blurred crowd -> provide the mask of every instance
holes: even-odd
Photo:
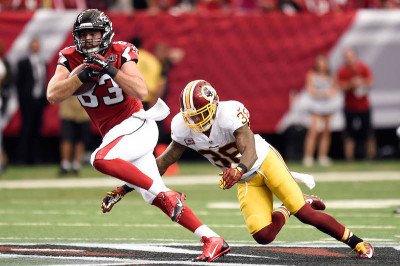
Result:
[[[42,8],[53,9],[77,9],[82,10],[88,8],[96,8],[102,10],[112,10],[121,12],[128,12],[145,11],[153,14],[164,13],[168,13],[172,15],[178,15],[186,13],[219,12],[232,12],[241,14],[252,13],[261,13],[275,10],[279,10],[286,14],[291,15],[302,12],[312,12],[320,15],[331,12],[338,12],[348,10],[365,8],[380,9],[391,9],[400,7],[400,0],[0,0],[0,10],[34,10]]]
[[[304,141],[303,165],[310,167],[316,162],[322,166],[329,166],[332,160],[328,156],[331,147],[331,117],[335,111],[332,104],[339,93],[345,94],[345,103],[344,110],[346,123],[343,138],[345,160],[352,161],[358,157],[374,159],[376,155],[376,143],[371,121],[371,112],[368,97],[369,89],[372,85],[372,73],[357,57],[354,50],[344,53],[344,64],[338,73],[332,73],[329,68],[326,55],[317,55],[313,68],[309,70],[305,79],[305,87],[311,99],[310,111],[311,119]],[[22,165],[29,164],[39,164],[45,162],[41,147],[42,142],[40,129],[42,122],[43,111],[47,104],[45,97],[47,64],[39,53],[41,44],[39,39],[33,38],[28,48],[31,52],[29,57],[21,58],[13,70],[7,60],[0,39],[0,78],[1,106],[0,123],[5,113],[14,83],[17,92],[20,109],[21,123],[18,142],[13,151],[17,156],[15,163]],[[199,10],[226,10],[255,11],[279,8],[288,12],[304,10],[303,5],[322,7],[324,2],[329,4],[329,8],[333,7],[332,3],[340,2],[342,8],[367,7],[378,7],[377,1],[333,0],[279,0],[240,0],[207,0],[192,1],[156,0],[129,1],[125,0],[92,1],[74,0],[22,0],[0,1],[1,8],[13,10],[33,10],[37,8],[48,8],[63,9],[70,8],[83,9],[87,7],[93,8],[123,10],[146,10],[150,12],[184,12],[195,12]],[[131,42],[140,50],[140,60],[137,66],[145,78],[150,96],[143,101],[145,109],[152,107],[158,98],[163,98],[168,94],[170,70],[185,58],[185,51],[178,47],[171,47],[163,42],[158,42],[148,51],[143,47],[148,47],[140,36],[132,36]],[[60,140],[60,174],[78,173],[82,163],[86,146],[91,132],[89,119],[75,99],[60,106],[60,121],[62,134]],[[163,152],[170,140],[169,127],[161,122],[158,124],[160,131],[159,145],[156,149],[157,155]],[[2,164],[6,166],[8,157],[12,159],[3,149],[0,155],[0,174]],[[398,6],[397,0],[390,0],[391,7]],[[389,1],[379,1],[381,6]],[[361,156],[357,156],[357,150],[360,151]],[[290,3],[295,5],[289,8]]]

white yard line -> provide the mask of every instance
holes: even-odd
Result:
[[[0,223],[0,227],[3,226],[9,227],[12,226],[21,226],[38,227],[36,226],[45,227],[110,227],[109,224],[82,223],[38,223],[30,222],[32,223],[27,222],[23,223],[12,222],[10,223]],[[165,228],[169,228],[180,227],[175,224],[124,224],[118,226],[123,227],[148,228],[157,228],[161,227]],[[346,225],[350,228],[363,229],[384,230],[388,230],[399,229],[399,226],[387,225],[389,226],[361,225]],[[215,228],[246,228],[246,225],[242,224],[238,225],[239,224],[209,224],[210,227]],[[285,228],[290,229],[315,229],[311,226],[307,225],[285,225]]]
[[[50,188],[73,188],[80,187],[78,188],[89,187],[112,187],[119,186],[124,183],[124,182],[112,177],[106,177],[102,178],[66,178],[58,179],[36,180],[6,180],[0,181],[0,189],[14,189],[18,188],[23,189]],[[340,182],[373,181],[383,181],[400,180],[400,172],[394,171],[383,171],[379,172],[343,172],[321,173],[311,173],[314,177],[316,182]],[[205,175],[203,176],[197,175],[191,176],[171,176],[163,178],[164,181],[167,186],[178,185],[216,184],[217,184],[220,178],[216,175]]]
[[[27,214],[52,216],[50,215],[58,216],[62,216],[69,215],[74,216],[78,215],[83,216],[88,216],[93,215],[102,216],[102,213],[94,213],[91,211],[81,211],[77,212],[48,210],[49,211],[39,210],[16,210],[0,209],[0,215],[22,215]],[[398,214],[395,215],[391,213],[384,214],[382,213],[336,213],[335,217],[365,218],[389,218],[394,217],[400,219],[400,215]],[[234,209],[226,209],[225,212],[218,211],[217,213],[209,211],[196,211],[196,215],[201,216],[206,216],[210,215],[219,216],[230,216],[228,217],[237,216],[243,216],[239,209],[232,208]],[[158,214],[158,210],[152,211],[144,211],[143,214],[146,215],[153,215]],[[105,224],[106,226],[111,227],[116,227],[121,225],[120,224],[113,224]],[[327,202],[332,202],[331,200]],[[280,204],[275,205],[279,206]],[[0,221],[0,225],[2,224]]]
[[[64,260],[69,266],[72,260],[77,262],[79,266],[80,262],[84,265],[89,265],[87,262],[93,262],[95,263],[90,265],[152,265],[164,265],[168,264],[173,265],[205,265],[209,266],[211,264],[208,262],[195,262],[179,260],[172,261],[160,260],[156,260],[134,259],[128,258],[130,259],[109,258],[105,257],[84,257],[80,256],[76,257],[70,256],[60,256],[54,257],[38,255],[27,255],[5,254],[0,254],[0,259],[6,259],[35,260],[41,260],[49,262],[55,261],[54,262],[58,263],[54,265],[60,265]],[[218,262],[218,266],[235,266],[239,265],[244,266],[253,266],[257,264],[250,264],[234,262],[235,263]],[[278,265],[285,265],[283,264],[264,264],[269,266]],[[271,259],[270,257],[262,256],[257,256],[266,259]],[[234,253],[234,255],[230,254],[229,256],[241,256]]]
[[[198,254],[201,251],[190,250],[182,248],[181,246],[200,247],[202,243],[195,241],[189,241],[191,242],[182,244],[182,240],[176,239],[158,239],[159,242],[155,243],[148,243],[143,238],[143,242],[131,243],[115,243],[93,242],[85,242],[84,238],[80,239],[74,238],[76,242],[65,243],[63,242],[46,242],[45,245],[55,245],[59,248],[61,246],[70,246],[84,248],[86,247],[91,248],[102,248],[124,250],[146,251],[159,252],[164,252],[159,248],[169,248],[169,251],[176,253]],[[278,241],[268,244],[268,247],[290,247],[313,248],[330,248],[328,247],[336,248],[347,247],[344,243],[329,239],[329,241],[303,241],[286,243]],[[232,247],[264,247],[261,245],[254,242],[256,241],[248,241],[244,243],[237,243],[241,241],[234,241],[230,240],[228,244]],[[9,245],[28,246],[41,244],[37,242],[28,242],[24,243],[18,242],[0,242],[1,245]],[[400,248],[400,243],[374,243],[374,246],[379,247],[392,247],[397,249]],[[27,240],[27,238],[15,238],[12,240]],[[32,240],[42,240],[39,238],[28,238]],[[176,241],[174,242],[164,242],[166,241]],[[365,239],[369,241],[373,239]],[[374,239],[375,241],[379,239]],[[70,239],[64,238],[70,240]]]
[[[387,208],[389,207],[400,206],[400,199],[367,199],[369,200],[363,199],[351,199],[346,200],[330,200],[324,201],[328,209],[374,209]],[[213,203],[208,203],[206,208],[215,209],[235,209],[239,210],[239,202],[215,202]],[[274,208],[277,208],[281,203],[277,202],[274,202]]]

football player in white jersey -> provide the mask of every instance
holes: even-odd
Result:
[[[304,195],[279,153],[259,135],[252,132],[249,126],[250,120],[249,112],[242,103],[235,101],[219,101],[216,90],[205,80],[196,80],[187,84],[180,96],[180,113],[173,118],[171,125],[172,141],[166,151],[156,159],[157,165],[161,175],[165,173],[168,167],[179,159],[187,147],[197,151],[222,170],[222,177],[219,184],[221,189],[229,189],[236,184],[239,203],[249,232],[258,243],[267,244],[273,241],[289,217],[293,215],[302,222],[313,226],[321,231],[350,246],[359,258],[372,258],[374,254],[374,249],[371,244],[359,238],[343,225],[338,222],[331,216],[318,210],[325,210],[325,204],[317,197]],[[273,194],[284,203],[277,210],[273,211]]]
[[[47,98],[53,104],[61,102],[71,96],[84,83],[95,81],[95,85],[88,91],[78,96],[79,101],[101,133],[103,140],[101,144],[92,154],[91,163],[98,171],[125,181],[126,185],[108,193],[102,206],[103,212],[109,211],[115,202],[121,199],[125,193],[134,189],[140,191],[145,201],[159,208],[173,220],[191,231],[200,238],[214,239],[220,246],[217,252],[212,253],[212,260],[230,251],[229,245],[217,234],[198,220],[189,207],[184,204],[185,194],[173,191],[166,187],[158,171],[153,153],[158,137],[158,129],[155,121],[165,118],[169,113],[169,108],[161,101],[154,106],[158,112],[144,112],[141,101],[147,96],[147,88],[144,80],[136,65],[139,59],[137,48],[128,42],[112,42],[114,33],[111,21],[102,11],[95,9],[87,9],[79,14],[74,24],[73,31],[75,46],[65,48],[61,51],[56,70],[48,85]],[[69,76],[72,71],[83,63],[87,66],[76,75]],[[203,247],[208,249],[209,245],[207,241]]]

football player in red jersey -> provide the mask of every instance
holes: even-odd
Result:
[[[350,246],[359,258],[364,258],[368,259],[374,257],[374,249],[371,244],[362,240],[328,214],[318,211],[325,209],[325,205],[318,197],[304,195],[295,180],[295,173],[289,171],[283,159],[278,152],[259,135],[253,133],[249,127],[250,119],[249,112],[242,103],[235,101],[219,101],[216,90],[207,82],[203,80],[196,80],[189,83],[182,91],[180,97],[180,112],[173,119],[171,123],[172,141],[164,153],[156,159],[157,165],[161,174],[164,174],[168,167],[179,159],[187,147],[191,148],[205,157],[214,165],[222,169],[220,185],[220,189],[229,189],[236,184],[239,203],[242,212],[249,232],[258,244],[268,244],[272,242],[285,224],[287,220],[292,214],[302,222],[313,226],[321,231]],[[273,199],[274,195],[285,204],[273,212]]]
[[[186,195],[168,189],[163,182],[159,173],[153,153],[154,148],[158,139],[158,130],[155,120],[163,120],[169,113],[169,108],[161,101],[154,107],[160,111],[156,112],[144,112],[141,101],[147,96],[148,91],[144,80],[136,65],[138,58],[138,51],[132,44],[124,42],[111,42],[114,35],[111,20],[102,12],[96,9],[88,9],[79,14],[74,24],[73,31],[75,46],[68,47],[60,51],[58,63],[55,73],[48,84],[47,93],[47,98],[50,103],[55,104],[60,102],[71,96],[83,83],[96,81],[96,85],[86,92],[78,96],[79,101],[99,130],[103,138],[101,145],[92,154],[91,163],[98,171],[125,181],[126,185],[113,191],[109,192],[102,205],[103,212],[107,212],[112,209],[113,204],[119,200],[129,191],[134,189],[141,193],[145,201],[160,208],[164,212],[174,221],[179,223],[200,238],[208,238],[218,240],[219,248],[214,252],[213,259],[229,251],[230,247],[221,237],[199,221],[190,209],[183,202]],[[70,72],[83,63],[88,66],[76,75],[69,77]]]

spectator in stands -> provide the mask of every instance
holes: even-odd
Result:
[[[76,9],[80,10],[86,8],[86,2],[94,2],[94,0],[46,0],[48,1],[40,0],[14,0],[12,1],[5,1],[4,9],[9,9],[32,10],[36,10],[42,8],[54,9],[58,10],[71,9]],[[96,0],[96,2],[109,2],[113,0]]]
[[[156,103],[159,98],[163,99],[167,88],[167,74],[170,68],[175,62],[174,56],[172,56],[173,52],[170,53],[169,48],[164,44],[160,43],[155,45],[155,53],[154,55],[142,47],[142,39],[138,37],[134,37],[131,42],[140,50],[140,59],[137,64],[139,70],[142,74],[146,83],[148,90],[148,96],[142,103],[145,110],[149,109]],[[159,134],[158,143],[155,148],[154,152],[156,156],[160,155],[167,147],[167,145],[170,141],[170,133],[166,131],[163,121],[157,121],[157,125],[159,129]],[[173,175],[178,174],[178,166],[177,163],[172,166],[168,174]]]
[[[131,41],[140,51],[140,60],[137,65],[139,70],[142,74],[146,83],[148,90],[148,95],[144,101],[142,102],[145,110],[149,109],[156,103],[158,98],[164,93],[159,90],[164,90],[163,86],[162,65],[159,59],[153,54],[142,47],[142,39],[138,37],[134,37]]]
[[[196,10],[198,4],[196,0],[177,0],[175,5],[170,7],[169,9],[169,13],[173,15],[179,15],[185,13],[190,13]]]
[[[61,133],[61,143],[60,148],[61,156],[60,175],[65,175],[71,172],[75,175],[78,175],[82,164],[83,155],[85,150],[85,145],[91,133],[90,130],[90,118],[80,104],[76,97],[71,97],[60,103]]]
[[[40,43],[37,38],[33,38],[30,43],[30,54],[25,58],[18,62],[16,81],[19,104],[22,116],[22,127],[20,132],[19,153],[19,164],[36,163],[41,161],[41,156],[40,133],[42,122],[42,115],[44,108],[47,104],[46,95],[46,64],[39,54],[40,48]]]
[[[10,97],[12,81],[12,76],[10,64],[4,56],[4,51],[3,44],[0,39],[0,66],[0,73],[0,91],[1,97],[0,101],[1,109],[0,115],[4,115],[6,111],[8,103],[8,101]]]
[[[169,88],[169,84],[168,79],[169,73],[173,66],[183,60],[185,53],[183,49],[176,47],[172,47],[163,42],[158,42],[154,47],[154,54],[160,61],[162,65],[162,72],[161,74],[163,78],[162,86],[163,88],[158,91],[158,97],[162,98],[166,95]]]
[[[154,96],[155,101],[158,98],[164,99],[165,95],[169,94],[168,93],[169,87],[169,74],[174,65],[180,62],[185,57],[185,52],[180,48],[176,47],[172,47],[163,42],[160,42],[155,45],[154,50],[154,55],[160,60],[162,67],[161,76],[162,74],[162,81],[160,84],[159,88]],[[170,138],[170,133],[166,131],[166,129],[163,123],[165,121],[160,121],[158,122],[160,134],[159,142],[164,143],[169,143],[171,139]]]
[[[305,6],[309,12],[319,15],[323,15],[330,12],[339,10],[338,9],[338,6],[336,5],[336,1],[326,0],[305,0]]]
[[[139,11],[146,11],[147,13],[154,14],[159,14],[157,13],[168,11],[171,7],[175,7],[176,6],[178,1],[174,0],[116,0],[112,8],[114,10],[121,11],[129,13],[130,12]]]
[[[115,0],[85,0],[86,2],[87,8],[96,9],[96,8],[101,9],[109,9],[115,4]],[[80,0],[75,0],[78,1],[82,1]],[[82,10],[81,8],[80,10]]]
[[[154,50],[154,54],[160,61],[162,65],[162,81],[158,90],[157,90],[155,95],[153,95],[154,99],[158,99],[159,98],[164,99],[169,89],[169,78],[168,78],[170,71],[173,67],[176,64],[183,60],[185,53],[182,48],[175,47],[171,47],[164,42],[160,42],[155,45]],[[164,120],[156,122],[159,128],[159,136],[158,143],[155,149],[155,153],[156,157],[162,154],[168,146],[171,140],[170,132],[166,125],[164,124]],[[179,171],[178,163],[176,162],[168,168],[166,175],[177,175]]]
[[[396,133],[397,136],[400,140],[400,125],[398,128],[397,126]],[[400,207],[398,207],[394,209],[394,213],[396,214],[400,214]]]
[[[280,11],[287,15],[293,15],[298,13],[302,11],[302,7],[301,6],[298,2],[300,0],[278,0],[278,7]]]
[[[203,12],[205,13],[211,11],[219,10],[223,10],[229,7],[229,3],[227,1],[223,0],[198,0],[196,3],[196,10],[199,12]],[[234,3],[242,1],[240,0],[238,1],[233,1]],[[250,0],[252,1],[254,0]]]
[[[305,149],[303,163],[306,167],[310,167],[313,165],[315,148],[318,146],[318,161],[321,166],[328,166],[332,163],[328,156],[331,140],[331,132],[330,123],[331,115],[336,111],[334,99],[337,93],[337,85],[335,79],[329,69],[327,58],[323,55],[318,55],[315,60],[314,68],[307,73],[306,80],[306,89],[311,98],[310,113],[311,111],[311,123],[308,130],[305,141]],[[318,145],[317,143],[321,122],[323,126]]]
[[[375,2],[374,0],[376,8],[385,9],[394,9],[398,8],[399,2],[395,0],[376,0]]]
[[[344,52],[344,58],[345,62],[343,66],[339,68],[337,75],[340,88],[342,89],[345,95],[345,101],[344,108],[346,124],[345,134],[344,149],[345,157],[347,161],[353,161],[357,144],[362,143],[368,159],[373,159],[375,155],[376,149],[375,139],[372,127],[371,118],[371,109],[368,97],[369,88],[373,85],[373,76],[369,67],[358,59],[355,50],[352,48],[347,48]]]
[[[7,75],[8,75],[7,66],[4,59],[3,58],[3,47],[1,41],[0,44],[0,88],[1,96],[3,96],[3,92],[2,88],[3,80],[6,81]],[[3,171],[4,159],[3,155],[2,140],[2,122],[3,112],[0,112],[0,159],[0,175]],[[1,110],[3,110],[2,105],[2,98],[4,97],[1,97],[0,100],[0,106]]]

